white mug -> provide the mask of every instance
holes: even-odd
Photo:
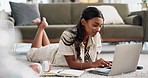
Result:
[[[51,64],[47,61],[43,61],[42,66],[42,70],[45,72],[49,71],[49,67],[50,65],[48,64]]]

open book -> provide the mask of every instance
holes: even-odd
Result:
[[[52,70],[48,72],[44,72],[39,75],[42,76],[76,76],[77,77],[83,74],[85,72],[83,70],[79,70],[69,69],[64,69],[62,70]]]

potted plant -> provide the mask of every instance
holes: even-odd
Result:
[[[142,10],[147,10],[147,6],[148,8],[147,4],[147,0],[142,0],[141,7]]]
[[[143,3],[146,3],[148,1],[146,0],[142,0]]]

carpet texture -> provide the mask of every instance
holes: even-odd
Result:
[[[140,56],[139,60],[138,65],[143,66],[143,69],[141,70],[137,70],[137,71],[125,74],[122,74],[114,76],[104,76],[93,74],[89,74],[91,73],[86,72],[79,77],[80,78],[148,78],[148,61],[147,63],[148,56],[148,52],[146,49],[144,54],[143,51],[140,55]],[[22,62],[27,65],[28,65],[32,62],[28,62],[26,59],[26,52],[30,50],[29,49],[31,45],[32,44],[25,44],[27,43],[23,44],[25,43],[17,45],[17,48],[15,48],[15,52],[16,50],[15,55],[16,59]],[[104,53],[103,51],[100,55],[100,57],[106,60],[113,60],[113,54],[114,56],[113,49],[114,51],[114,46],[108,46],[104,45],[103,48]],[[51,77],[52,78],[56,78],[58,77]],[[41,78],[45,78],[45,77],[40,77]],[[46,77],[47,78],[51,78],[50,77]],[[62,78],[63,77],[59,77],[58,78]],[[64,76],[63,78],[65,78]],[[53,68],[54,70],[54,67]]]

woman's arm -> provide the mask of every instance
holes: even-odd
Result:
[[[69,68],[74,69],[85,69],[89,68],[96,67],[95,65],[93,66],[92,62],[83,63],[77,62],[76,63],[75,59],[73,55],[65,55],[65,58],[69,67]]]
[[[72,55],[65,55],[65,58],[69,67],[69,68],[74,69],[84,69],[91,68],[102,67],[106,67],[110,65],[110,64],[102,59],[100,59],[95,62],[86,62],[84,63],[76,62],[74,56]]]

